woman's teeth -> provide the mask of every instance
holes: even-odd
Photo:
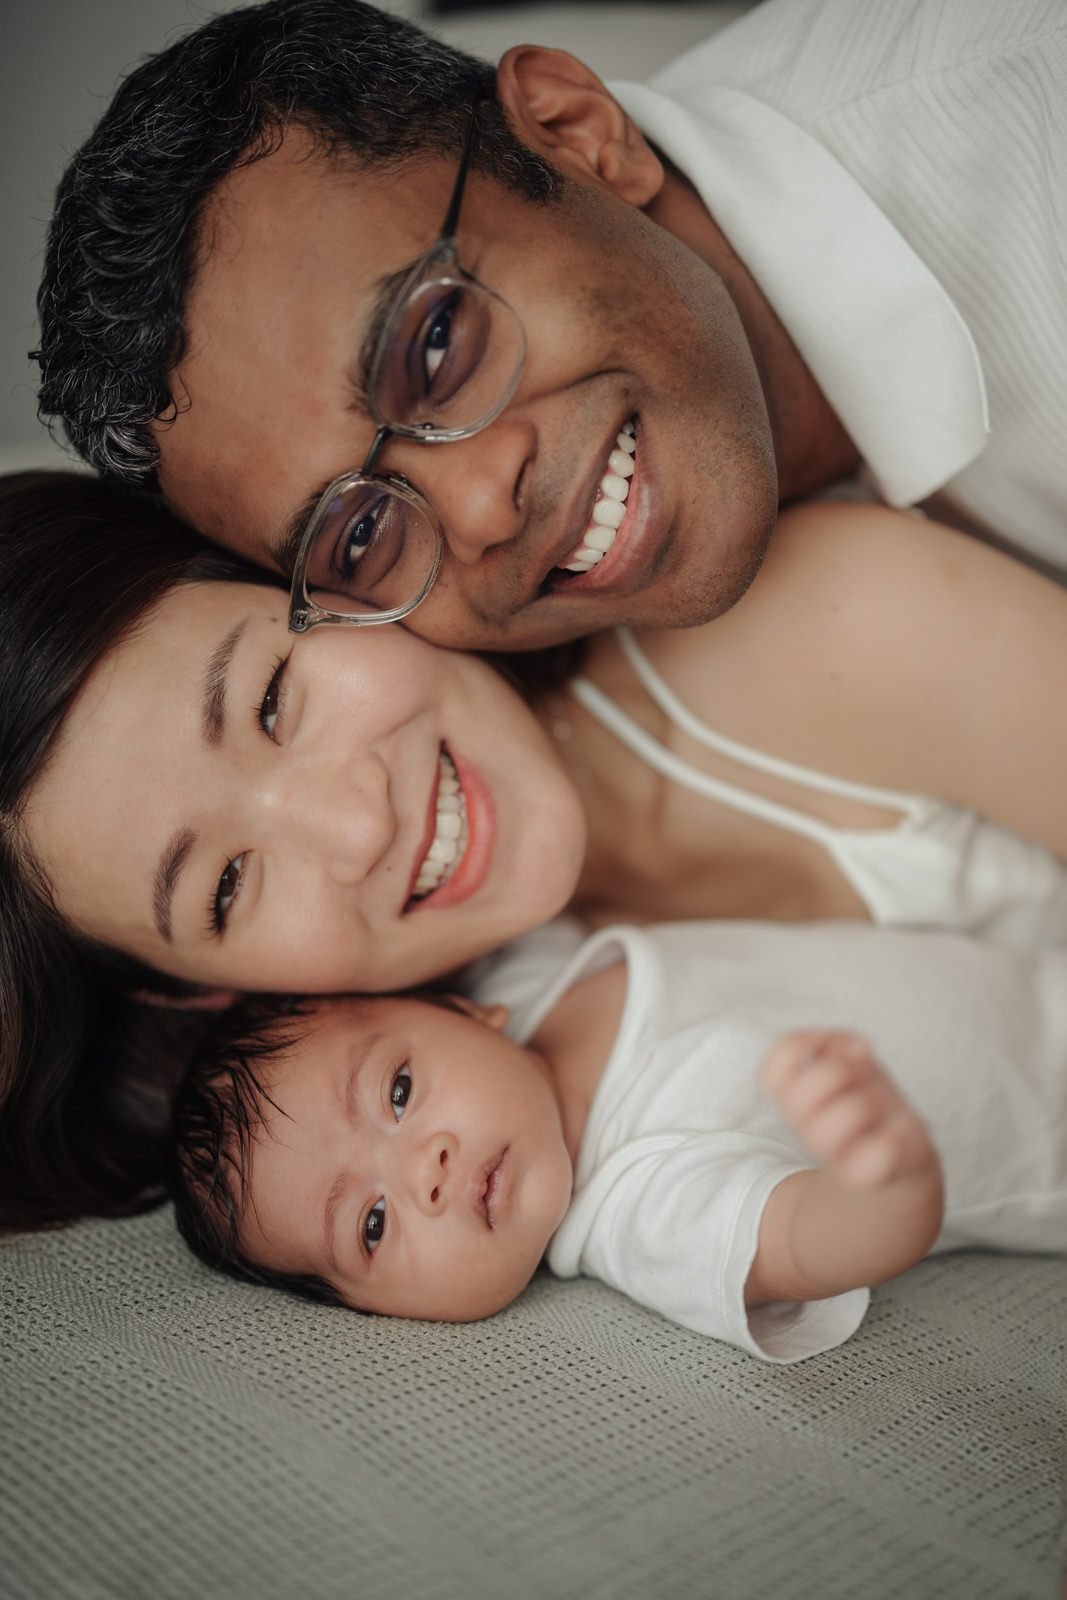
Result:
[[[625,516],[625,504],[629,490],[629,480],[633,473],[636,447],[633,422],[624,423],[609,458],[607,471],[601,479],[591,518],[580,545],[562,565],[564,570],[579,573],[591,570],[613,546],[617,530]]]
[[[450,878],[464,855],[468,841],[468,824],[465,800],[454,763],[443,748],[439,754],[439,776],[436,800],[436,821],[434,838],[420,867],[413,891],[414,897],[420,898],[430,894]]]

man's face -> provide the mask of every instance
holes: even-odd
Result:
[[[436,509],[447,543],[437,584],[407,625],[431,641],[462,648],[533,649],[620,623],[674,626],[703,622],[734,603],[754,575],[773,525],[777,496],[773,451],[762,391],[740,320],[720,278],[688,248],[603,184],[569,181],[560,200],[538,207],[476,172],[469,177],[457,238],[461,264],[513,306],[526,331],[527,355],[515,396],[497,420],[471,438],[435,445],[392,438],[376,465],[409,478]],[[333,478],[361,464],[377,428],[360,391],[359,366],[381,280],[421,256],[436,238],[456,173],[454,161],[420,161],[388,174],[331,161],[295,128],[271,155],[225,178],[208,207],[201,234],[201,260],[187,300],[187,351],[172,378],[178,417],[157,427],[163,491],[177,510],[218,542],[274,567],[291,523]],[[609,551],[586,573],[563,570],[583,542],[620,430],[630,424],[636,446],[624,517]]]

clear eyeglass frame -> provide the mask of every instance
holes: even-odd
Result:
[[[430,593],[440,569],[444,545],[444,530],[430,502],[403,475],[375,472],[374,466],[389,438],[401,437],[428,444],[445,443],[470,437],[488,426],[508,405],[518,384],[526,354],[525,332],[514,308],[461,267],[455,234],[475,142],[480,101],[474,103],[457,175],[442,229],[433,246],[414,268],[399,291],[378,338],[367,385],[369,409],[379,426],[362,467],[341,474],[324,489],[309,520],[294,560],[289,609],[289,631],[300,634],[322,625],[362,627],[392,623],[407,617]],[[407,423],[385,414],[379,403],[383,372],[393,341],[415,299],[434,288],[460,288],[483,299],[497,315],[506,318],[516,357],[510,376],[487,410],[473,421],[458,427],[436,426],[431,422]],[[433,536],[433,550],[421,587],[406,601],[385,610],[342,612],[320,604],[309,591],[307,580],[310,557],[337,498],[367,484],[397,497],[424,517]]]

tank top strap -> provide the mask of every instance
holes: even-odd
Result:
[[[568,689],[590,714],[651,767],[672,781],[707,798],[792,832],[811,838],[830,851],[835,845],[834,830],[817,819],[703,772],[682,759],[658,741],[586,678],[576,677],[569,682]]]
[[[596,720],[652,768],[679,785],[730,808],[815,841],[836,856],[843,835],[851,834],[797,809],[700,770],[661,743],[593,683],[579,676],[569,681],[568,690]],[[903,794],[834,778],[750,748],[713,731],[691,713],[652,667],[628,629],[618,628],[616,634],[620,647],[653,700],[672,723],[701,744],[747,767],[790,781],[805,788],[883,807],[915,821],[927,814],[930,804],[921,797]]]
[[[914,819],[926,816],[930,803],[925,797],[881,788],[831,776],[751,748],[716,732],[698,719],[679,699],[654,668],[640,648],[630,629],[620,626],[614,633],[623,653],[652,699],[672,722],[699,743],[740,764],[815,791],[891,810]]]

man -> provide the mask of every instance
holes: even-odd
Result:
[[[615,96],[570,55],[520,45],[495,72],[352,0],[279,0],[211,21],[130,75],[60,187],[40,297],[43,412],[60,415],[74,444],[99,470],[160,491],[175,510],[216,540],[295,577],[292,622],[299,629],[337,612],[397,616],[434,641],[470,648],[532,649],[618,623],[692,625],[734,604],[759,566],[778,506],[864,469],[876,492],[903,506],[940,492],[939,510],[1052,564],[1067,568],[1067,238],[1067,18],[1058,0],[1028,0],[1010,8],[953,0],[858,6],[850,0],[773,0],[666,69],[654,86],[619,85]]]

